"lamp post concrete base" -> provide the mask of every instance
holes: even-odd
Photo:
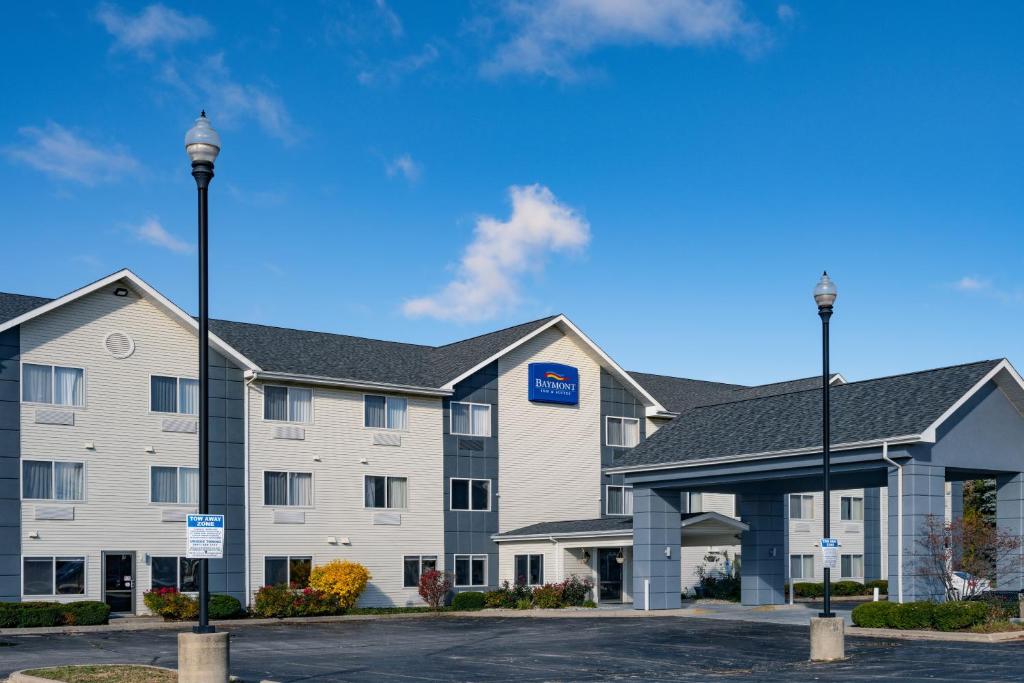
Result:
[[[187,632],[178,634],[178,683],[229,683],[229,636],[228,632],[198,633]]]
[[[810,622],[810,660],[816,662],[824,662],[845,659],[845,621],[840,617],[813,617]]]

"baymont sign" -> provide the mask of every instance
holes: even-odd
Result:
[[[528,397],[530,401],[573,405],[578,404],[579,390],[579,372],[576,367],[555,363],[530,363],[529,368],[529,390]]]

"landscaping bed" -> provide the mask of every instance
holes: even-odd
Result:
[[[105,603],[96,601],[79,601],[66,603],[37,601],[14,603],[0,603],[0,628],[18,628],[64,626],[98,625],[108,623],[110,608]]]
[[[21,673],[28,676],[67,683],[176,683],[178,679],[177,672],[167,669],[137,665],[82,665],[80,666],[65,666],[27,670]]]
[[[900,604],[889,602],[871,602],[856,607],[851,615],[854,625],[865,629],[930,630],[948,632],[991,633],[1024,630],[1024,626],[1010,621],[1016,615],[1007,605],[995,600],[974,600],[938,603],[928,602],[916,602]]]

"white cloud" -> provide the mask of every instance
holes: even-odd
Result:
[[[404,29],[401,21],[397,14],[390,8],[385,0],[375,0],[377,9],[389,32],[395,38],[401,37],[404,33]]]
[[[127,50],[148,56],[149,50],[158,44],[168,46],[179,42],[194,41],[212,34],[212,26],[201,16],[188,16],[160,4],[150,5],[134,16],[123,13],[119,8],[111,4],[103,3],[97,9],[96,18],[115,39],[114,48]]]
[[[992,286],[990,281],[980,279],[976,277],[968,276],[964,276],[953,285],[955,289],[967,292],[975,292],[989,289]]]
[[[23,163],[56,179],[73,181],[90,186],[100,183],[113,181],[140,168],[139,162],[119,145],[96,145],[57,123],[49,122],[42,128],[29,126],[18,129],[22,141],[3,150],[10,159]]]
[[[512,38],[499,46],[492,58],[482,65],[481,71],[485,76],[494,77],[515,73],[546,76],[566,81],[578,80],[583,75],[575,63],[581,57],[603,46],[647,43],[667,47],[730,44],[752,51],[760,48],[768,36],[763,26],[747,17],[743,0],[506,0],[504,7],[506,16],[515,27]]]
[[[401,79],[426,67],[438,59],[440,52],[434,45],[427,43],[421,51],[410,55],[386,62],[378,67],[362,69],[356,76],[359,83],[365,86],[382,84],[391,85],[398,83]]]
[[[454,279],[433,296],[411,299],[404,302],[402,309],[408,317],[426,316],[444,320],[471,321],[491,318],[518,302],[521,278],[529,271],[542,271],[548,253],[582,251],[590,241],[590,224],[573,208],[559,201],[547,187],[536,184],[528,186],[512,186],[509,190],[512,207],[511,217],[504,221],[484,215],[477,219],[474,238],[463,254]]]
[[[135,236],[140,240],[155,246],[169,250],[176,253],[189,253],[194,250],[194,246],[177,238],[169,233],[155,217],[150,217],[143,223],[133,229]]]
[[[408,154],[404,154],[397,157],[386,165],[386,170],[388,177],[402,176],[411,183],[415,183],[420,179],[422,172],[422,165],[417,162]]]

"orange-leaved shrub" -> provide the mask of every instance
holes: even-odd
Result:
[[[369,581],[372,577],[369,571],[361,564],[344,560],[334,560],[325,564],[314,567],[310,575],[309,584],[310,588],[333,596],[337,598],[341,607],[348,610],[354,607]]]

